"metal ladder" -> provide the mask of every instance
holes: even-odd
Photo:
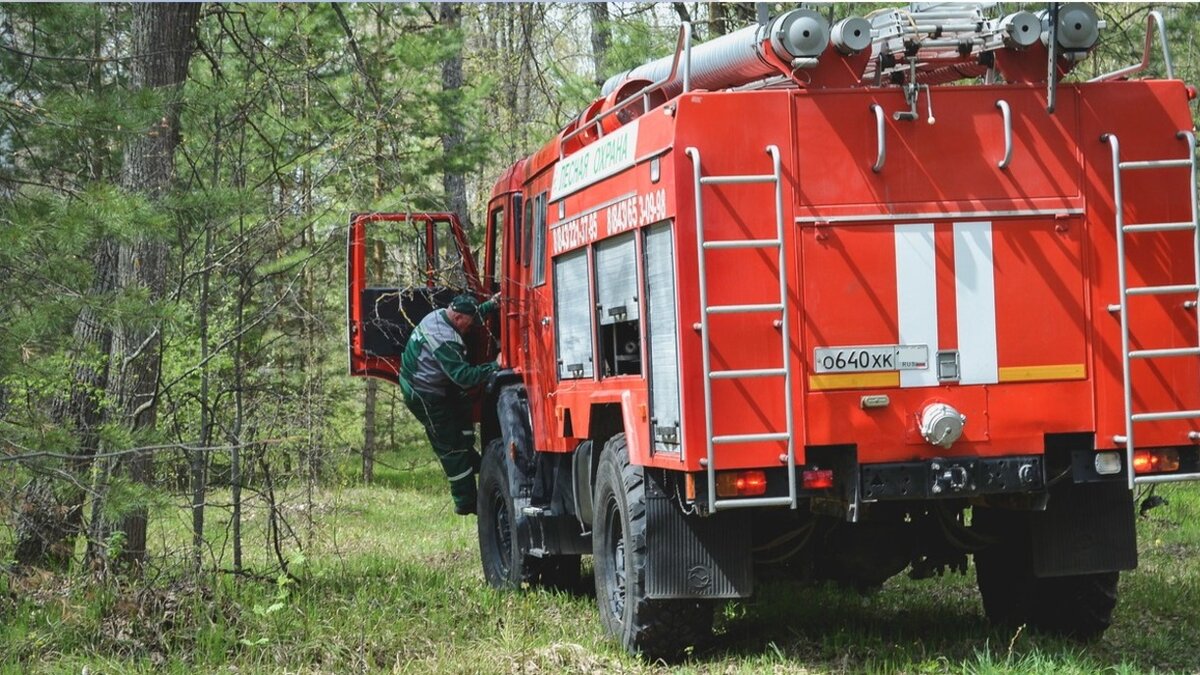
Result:
[[[1131,363],[1133,359],[1150,359],[1200,356],[1200,329],[1195,347],[1130,350],[1128,298],[1134,296],[1191,294],[1193,299],[1185,301],[1184,307],[1195,310],[1200,303],[1200,222],[1197,218],[1197,163],[1195,155],[1195,134],[1191,131],[1179,131],[1176,137],[1187,142],[1187,158],[1143,161],[1120,161],[1119,139],[1113,134],[1102,134],[1101,141],[1109,143],[1112,158],[1115,218],[1117,234],[1118,276],[1120,295],[1119,304],[1108,305],[1109,312],[1119,312],[1121,327],[1125,434],[1113,436],[1113,443],[1125,445],[1129,488],[1133,489],[1135,484],[1168,482],[1200,479],[1200,473],[1135,477],[1133,466],[1135,444],[1134,427],[1135,423],[1171,420],[1200,419],[1200,410],[1175,410],[1134,413],[1132,405]],[[1189,221],[1127,225],[1124,221],[1121,173],[1128,171],[1187,167],[1190,172],[1191,208]],[[1176,285],[1129,287],[1127,280],[1126,236],[1145,232],[1191,231],[1193,236],[1194,283]],[[1200,432],[1193,430],[1188,433],[1187,441],[1200,441]]]
[[[769,144],[765,149],[772,159],[772,173],[755,175],[703,175],[699,149],[687,146],[685,153],[693,163],[694,174],[695,216],[701,316],[699,327],[701,332],[707,454],[701,461],[707,472],[707,484],[710,512],[729,508],[786,505],[796,509],[797,496],[794,438],[792,372],[789,350],[789,318],[785,264],[781,163],[779,148]],[[716,495],[715,445],[768,441],[787,441],[788,496],[733,499],[718,499]],[[741,239],[706,241],[702,193],[702,187],[709,184],[774,184],[776,235],[774,239]],[[776,377],[781,378],[784,392],[786,427],[783,431],[764,433],[713,435],[712,381],[747,378]],[[742,304],[710,305],[708,301],[706,258],[707,250],[752,249],[776,249],[779,269],[779,302],[768,304]],[[780,328],[782,365],[778,368],[731,370],[712,370],[709,317],[715,314],[777,314],[781,318],[775,323]]]

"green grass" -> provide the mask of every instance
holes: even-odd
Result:
[[[445,672],[620,672],[757,673],[761,672],[1072,673],[1200,670],[1193,643],[1200,631],[1199,488],[1158,488],[1170,502],[1139,521],[1141,568],[1122,577],[1121,598],[1112,629],[1098,643],[1083,645],[1025,632],[1000,631],[985,624],[972,573],[918,581],[899,576],[868,597],[822,585],[763,585],[756,599],[727,605],[719,612],[715,643],[674,668],[641,663],[604,636],[590,595],[492,591],[482,580],[472,518],[454,517],[439,469],[419,450],[409,454],[384,456],[376,485],[320,489],[310,511],[299,488],[282,492],[287,518],[302,540],[308,537],[307,518],[312,515],[312,532],[302,557],[287,547],[300,584],[253,581],[216,573],[192,580],[185,574],[189,523],[187,511],[172,508],[155,515],[151,540],[157,554],[147,580],[131,586],[97,582],[80,572],[70,577],[0,578],[0,672],[188,672]],[[275,558],[266,545],[262,503],[252,501],[247,510],[246,565],[255,570],[270,569]],[[214,549],[209,565],[230,566],[222,511],[210,510],[209,531]]]

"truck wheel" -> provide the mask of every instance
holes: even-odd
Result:
[[[995,539],[996,543],[975,555],[977,579],[986,615],[993,624],[1011,627],[1026,625],[1041,631],[1082,640],[1096,639],[1109,627],[1117,599],[1119,572],[1110,572],[1038,578],[1032,574],[1031,540],[1028,525],[1022,514],[978,508],[973,516],[975,526],[983,533]]]
[[[484,575],[488,583],[495,588],[510,589],[519,587],[524,579],[524,572],[521,568],[521,558],[517,551],[512,504],[503,441],[497,437],[487,444],[481,464],[479,484],[477,525],[481,559]]]
[[[986,615],[990,622],[999,626],[1012,628],[1031,623],[1034,588],[1036,580],[1033,576],[1028,528],[1021,515],[1003,510],[975,507],[972,516],[972,528],[995,542],[974,555],[978,586]]]
[[[1041,630],[1084,641],[1098,639],[1111,624],[1111,618],[1117,602],[1119,571],[1036,579],[1037,594],[1032,625]]]
[[[673,660],[679,658],[687,647],[703,643],[711,634],[713,613],[711,604],[705,601],[648,599],[646,585],[646,497],[642,469],[630,464],[624,435],[617,435],[606,443],[598,465],[593,516],[593,546],[597,603],[602,623],[609,634],[617,638],[628,651],[652,660]]]
[[[559,590],[572,590],[578,586],[580,575],[580,555],[556,555],[539,558],[522,551],[516,533],[514,511],[508,473],[508,459],[501,439],[497,438],[488,443],[482,459],[479,482],[477,527],[481,559],[485,579],[493,587],[501,589],[516,589],[526,586],[543,586]]]

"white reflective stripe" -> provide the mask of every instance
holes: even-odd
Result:
[[[960,383],[965,384],[990,384],[998,382],[998,372],[992,223],[987,221],[953,223],[958,346],[960,365]]]
[[[449,477],[448,480],[451,482],[457,481],[468,477],[473,474],[473,469],[467,469],[467,470],[457,475]]]
[[[898,345],[927,345],[929,349],[930,367],[922,370],[900,370],[900,387],[938,386],[938,382],[933,357],[938,347],[937,299],[934,235],[933,223],[915,223],[911,224],[895,224],[894,229],[898,318]]]

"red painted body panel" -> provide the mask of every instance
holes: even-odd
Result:
[[[1182,81],[1113,83],[1090,90],[1081,107],[1081,139],[1086,164],[1090,230],[1087,251],[1091,289],[1091,311],[1096,373],[1097,439],[1101,447],[1114,447],[1111,436],[1124,433],[1119,319],[1105,310],[1107,304],[1119,302],[1110,147],[1099,140],[1102,133],[1114,133],[1121,139],[1122,161],[1187,157],[1191,150],[1169,130],[1191,130],[1192,124]],[[1195,358],[1134,361],[1131,374],[1134,412],[1200,408],[1200,369]],[[1190,190],[1188,170],[1175,168],[1123,173],[1126,224],[1190,220],[1190,204],[1182,198]],[[1127,238],[1128,286],[1192,282],[1191,233],[1168,232],[1149,235],[1142,234]],[[1184,295],[1130,298],[1131,349],[1195,346],[1196,313],[1183,308]],[[1136,439],[1139,446],[1180,445],[1188,430],[1198,428],[1195,420],[1138,424]]]
[[[706,450],[699,303],[692,163],[684,149],[698,148],[704,175],[769,173],[768,145],[777,145],[783,154],[785,243],[792,323],[789,355],[793,369],[798,464],[804,462],[803,445],[855,444],[862,462],[901,461],[932,456],[1039,454],[1046,433],[1095,431],[1101,448],[1123,429],[1118,321],[1104,309],[1115,297],[1115,251],[1108,147],[1098,139],[1107,130],[1123,136],[1133,158],[1184,156],[1173,130],[1190,126],[1182,85],[1177,82],[1114,82],[1060,87],[1056,114],[1045,113],[1045,88],[1039,84],[934,88],[935,123],[893,121],[889,114],[906,106],[898,89],[689,93],[639,119],[636,165],[571,194],[549,206],[548,227],[590,222],[594,229],[546,252],[551,257],[604,238],[627,226],[642,228],[662,218],[633,217],[614,227],[612,204],[664,190],[664,217],[675,221],[682,420],[682,454],[653,455],[645,415],[647,384],[640,375],[558,382],[553,353],[552,281],[524,295],[528,352],[508,357],[522,364],[535,402],[533,414],[539,450],[570,451],[585,435],[593,404],[623,402],[635,462],[698,472]],[[869,378],[866,383],[814,386],[813,349],[820,346],[898,344],[899,338],[895,225],[928,221],[933,230],[938,349],[959,349],[955,223],[990,222],[994,293],[996,382],[906,387]],[[703,186],[707,240],[773,238],[776,218],[770,184]],[[767,433],[782,426],[785,400],[778,380],[764,378],[713,382],[713,434]],[[773,302],[779,272],[774,255],[759,249],[708,252],[709,304]],[[767,315],[710,317],[712,368],[768,368],[780,365],[779,329]],[[1132,285],[1190,278],[1188,234],[1145,237],[1130,247]],[[1171,185],[1172,199],[1162,199],[1159,185],[1186,180],[1186,171],[1167,177],[1148,172],[1125,182],[1128,222],[1183,220],[1188,209],[1186,184]],[[1156,364],[1134,369],[1140,409],[1200,407],[1199,374]],[[1139,300],[1135,346],[1187,346],[1196,318],[1164,300]],[[949,402],[968,417],[963,439],[949,449],[930,446],[919,435],[916,416],[931,401]],[[761,442],[718,447],[718,468],[777,466],[786,444]],[[1139,436],[1146,445],[1178,444],[1187,422],[1152,424]],[[1013,111],[1013,155],[1007,169],[996,166],[1004,154],[1003,118],[995,103],[1003,98]],[[878,149],[871,103],[887,111],[885,168],[872,172]],[[525,185],[527,199],[547,188],[554,142],[537,154],[544,171]],[[859,399],[875,392],[889,395],[889,407],[863,411]],[[661,157],[661,180],[650,182],[650,158]]]

